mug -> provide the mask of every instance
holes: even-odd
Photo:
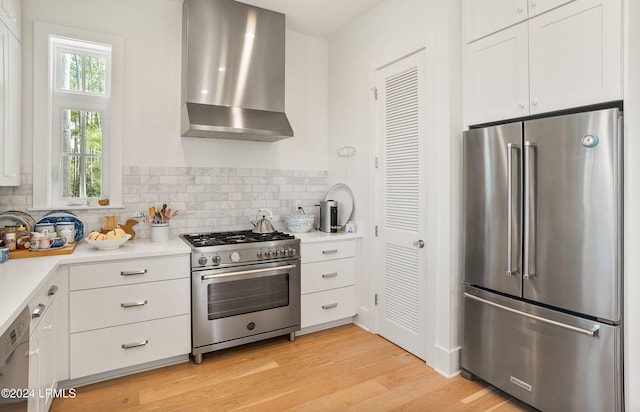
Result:
[[[0,263],[4,263],[8,261],[9,259],[9,251],[8,247],[4,246],[2,247],[0,247]]]
[[[64,246],[64,240],[61,238],[42,238],[39,242],[39,248],[41,249],[58,248]]]
[[[64,246],[65,244],[65,239],[58,237],[49,239],[53,242],[51,242],[51,247],[54,248],[59,248]]]
[[[46,237],[39,239],[39,249],[49,249],[51,246],[54,240]]]

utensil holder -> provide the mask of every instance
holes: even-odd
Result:
[[[161,223],[157,224],[151,224],[151,242],[163,242],[169,240],[170,228],[169,223]]]

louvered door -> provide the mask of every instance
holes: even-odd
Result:
[[[377,254],[381,260],[379,267],[383,272],[378,299],[378,318],[379,334],[424,360],[426,356],[426,256],[424,248],[426,213],[425,208],[424,149],[424,60],[424,51],[412,55],[378,70],[377,79],[378,101],[377,105],[379,166],[378,181],[379,202]]]

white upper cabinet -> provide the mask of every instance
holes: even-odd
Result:
[[[0,20],[5,23],[5,24],[13,35],[19,40],[21,39],[21,0],[0,0]]]
[[[541,1],[528,1],[529,16],[536,7],[536,16],[466,44],[464,50],[464,87],[465,123],[469,125],[499,121],[535,114],[622,99],[622,20],[620,0],[577,0],[570,2],[556,0]],[[476,2],[470,0],[464,5],[477,10],[479,4],[499,2],[484,0]]]
[[[528,53],[527,49],[528,33],[527,24],[524,22],[467,45],[465,60],[465,108],[470,124],[474,124],[502,118],[512,118],[525,116],[529,114],[529,94]]]
[[[531,114],[534,114],[583,105],[622,99],[622,28],[621,5],[619,0],[581,0],[529,21],[529,50],[530,62],[529,71]]]
[[[470,42],[513,25],[567,3],[574,0],[463,0],[463,17],[465,32],[465,38],[466,42]]]
[[[0,20],[0,149],[0,186],[18,186],[20,182],[21,138],[21,46],[18,40]]]

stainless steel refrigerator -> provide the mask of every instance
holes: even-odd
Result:
[[[463,333],[461,359],[462,375],[468,378],[478,377],[534,407],[546,411],[623,411],[622,256],[622,113],[617,107],[469,130],[463,136],[464,169],[463,266]]]

